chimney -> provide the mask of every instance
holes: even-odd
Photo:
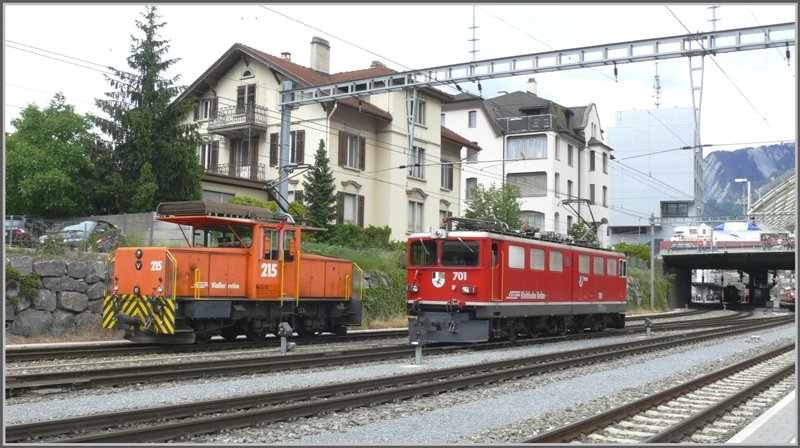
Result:
[[[527,92],[536,95],[537,93],[537,82],[536,82],[534,77],[532,77],[528,79],[527,84]]]
[[[291,61],[291,53],[289,52],[282,52],[281,55],[282,59],[286,60],[287,61]]]
[[[386,65],[379,61],[375,60],[371,62],[370,68],[385,68],[386,66]]]
[[[330,46],[327,40],[314,36],[311,41],[310,64],[311,69],[325,73],[329,73],[330,67],[329,61],[330,59]]]

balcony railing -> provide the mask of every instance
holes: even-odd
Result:
[[[247,126],[254,126],[267,127],[267,114],[268,110],[265,106],[251,105],[245,106],[237,106],[220,109],[215,116],[208,121],[208,131],[215,130]]]
[[[206,171],[206,173],[223,175],[236,178],[253,180],[262,182],[266,181],[265,167],[264,164],[230,164],[227,163],[214,166],[210,166]]]
[[[499,121],[506,134],[542,131],[549,131],[556,130],[556,119],[555,115],[549,114],[537,115],[517,117],[500,118]]]

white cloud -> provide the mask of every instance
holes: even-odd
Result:
[[[300,65],[309,65],[309,44],[313,36],[321,36],[331,42],[331,71],[336,72],[366,68],[375,59],[395,69],[422,68],[465,62],[471,60],[473,7],[469,4],[267,4],[162,4],[157,9],[166,25],[160,35],[172,45],[168,57],[182,59],[169,74],[181,74],[181,84],[189,84],[237,41],[275,55],[288,50]],[[126,70],[132,35],[142,37],[133,21],[140,19],[145,5],[115,4],[48,5],[4,4],[6,129],[23,106],[34,102],[42,107],[60,90],[80,113],[94,111],[93,102],[110,89],[99,70],[108,65]],[[598,5],[480,4],[475,10],[477,59],[490,59],[560,49],[677,35],[712,29],[710,5],[689,4],[669,5]],[[708,56],[705,60],[702,133],[704,143],[733,145],[730,149],[750,145],[740,143],[795,139],[796,131],[796,49],[793,45],[788,66],[781,50],[760,50],[714,56],[724,74]],[[539,95],[570,107],[596,103],[603,128],[612,127],[615,110],[654,109],[654,62],[618,65],[618,81],[613,80],[613,67],[536,74]],[[753,5],[725,5],[716,9],[717,30],[795,21],[797,8],[793,4]],[[692,107],[688,58],[660,61],[661,107]],[[528,76],[482,82],[484,95],[492,96],[499,90],[524,90]],[[54,60],[57,53],[78,59],[67,59],[78,66]],[[476,86],[464,85],[466,89],[477,93]],[[28,51],[46,54],[51,57],[36,56]]]

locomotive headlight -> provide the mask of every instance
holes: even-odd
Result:
[[[113,289],[115,292],[119,291],[120,288],[118,284],[115,284],[113,288]]]
[[[413,284],[407,286],[407,291],[412,293],[416,293],[419,292],[419,285],[415,284]]]
[[[474,286],[462,286],[461,289],[461,293],[466,294],[472,294],[472,295],[476,294],[476,289],[478,289]]]
[[[138,296],[139,294],[140,296],[140,288],[138,286],[134,286],[133,290],[134,294]]]
[[[163,293],[163,288],[160,284],[157,289],[157,290],[159,294],[162,293]]]

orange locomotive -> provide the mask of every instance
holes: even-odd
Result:
[[[626,278],[627,260],[625,254],[578,244],[557,235],[545,237],[526,232],[509,230],[497,222],[449,217],[448,226],[456,223],[457,229],[439,229],[427,234],[411,234],[408,239],[407,305],[409,314],[409,342],[413,344],[475,342],[506,338],[513,339],[520,335],[563,334],[569,331],[601,330],[607,327],[624,328],[625,320],[627,282]]]
[[[260,340],[270,333],[276,334],[282,322],[287,322],[300,336],[324,332],[345,334],[348,326],[360,325],[362,312],[360,273],[352,261],[301,253],[302,231],[314,230],[277,217],[267,209],[205,201],[164,202],[158,206],[156,220],[179,225],[189,247],[126,247],[117,249],[110,260],[108,270],[108,293],[103,304],[103,328],[126,329],[126,339],[137,341],[181,343],[206,342],[215,334],[231,341],[242,334],[251,340]]]

